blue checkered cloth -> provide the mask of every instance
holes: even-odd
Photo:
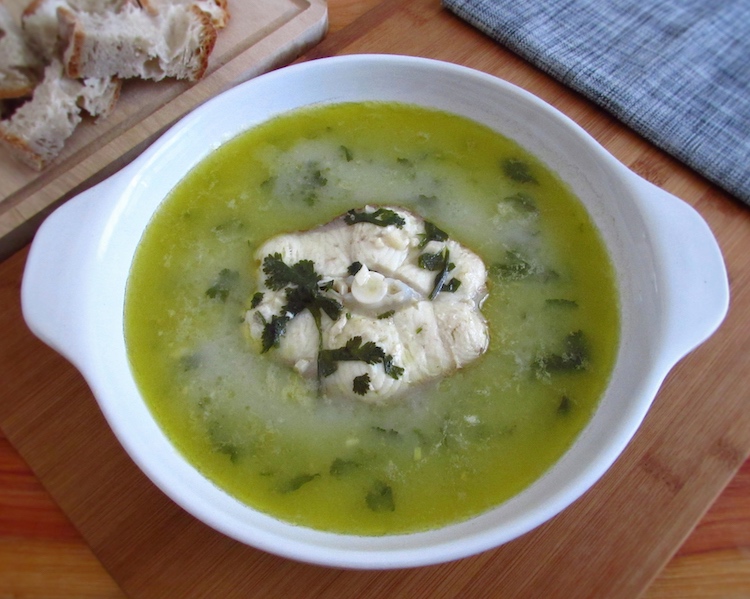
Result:
[[[445,7],[558,80],[594,101],[648,140],[750,205],[750,0],[482,0],[442,0]]]

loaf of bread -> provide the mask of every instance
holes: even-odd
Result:
[[[25,97],[31,94],[38,80],[43,64],[39,57],[35,54],[27,42],[21,29],[8,12],[4,5],[0,2],[0,100]]]
[[[21,15],[21,24],[25,35],[32,48],[42,56],[48,62],[59,56],[60,39],[59,34],[60,25],[57,14],[59,8],[65,8],[76,13],[117,13],[127,4],[136,4],[136,0],[32,0]]]
[[[227,24],[230,18],[230,14],[226,0],[139,0],[140,5],[151,14],[156,15],[163,10],[166,6],[179,4],[184,5],[193,5],[202,11],[208,14],[214,27],[218,30],[224,28]]]
[[[43,80],[34,89],[32,98],[16,109],[12,116],[0,122],[0,143],[19,159],[33,168],[40,170],[60,153],[65,143],[82,119],[80,111],[84,110],[93,116],[106,116],[115,105],[120,89],[120,82],[117,78],[78,80],[65,76],[62,62],[55,60],[45,68]]]
[[[57,156],[85,113],[102,118],[112,110],[118,98],[122,79],[133,78],[159,80],[169,77],[195,81],[204,76],[219,30],[226,25],[230,17],[226,0],[33,0],[22,13],[20,28],[4,9],[0,1],[0,143],[22,161],[36,169],[41,169]],[[31,96],[27,101],[8,101],[3,98],[20,98]]]
[[[119,12],[96,13],[74,12],[61,6],[57,12],[61,24],[60,35],[63,46],[63,60],[68,76],[76,78],[115,76],[123,78],[140,78],[158,81],[166,77],[195,81],[201,78],[207,69],[209,56],[214,46],[217,34],[209,15],[193,4],[166,3],[155,16],[139,7],[127,5]]]

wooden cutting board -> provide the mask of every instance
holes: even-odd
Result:
[[[41,173],[18,162],[0,148],[0,259],[9,255],[29,240],[40,220],[56,205],[121,168],[147,146],[161,131],[202,102],[235,84],[291,61],[323,38],[327,28],[327,8],[325,0],[236,0],[230,3],[231,18],[227,27],[220,31],[205,77],[195,84],[183,81],[165,80],[157,83],[131,80],[125,82],[116,108],[108,118],[100,121],[85,120],[68,140],[61,155]],[[30,0],[5,0],[5,4],[16,18]]]
[[[22,324],[18,296],[25,252],[0,265],[0,390],[0,426],[127,595],[132,597],[355,598],[577,598],[631,599],[641,594],[750,453],[750,412],[746,405],[750,379],[750,341],[746,331],[750,316],[750,212],[744,207],[638,137],[585,100],[562,87],[440,8],[438,0],[388,0],[314,49],[305,58],[361,52],[387,52],[425,56],[461,63],[499,76],[525,88],[556,106],[584,127],[621,160],[642,175],[695,206],[712,227],[725,254],[731,282],[732,304],[726,323],[709,341],[683,360],[668,377],[641,429],[618,461],[588,493],[553,520],[513,542],[474,557],[434,567],[381,572],[349,571],[316,567],[285,560],[239,544],[199,523],[164,496],[132,463],[109,430],[85,382],[66,361],[36,340]]]

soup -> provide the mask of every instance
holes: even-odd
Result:
[[[138,247],[129,278],[125,309],[125,334],[133,374],[154,417],[177,449],[205,476],[237,499],[284,521],[321,530],[360,535],[399,534],[435,528],[475,516],[517,494],[548,470],[566,451],[591,418],[613,369],[618,347],[619,311],[614,271],[601,238],[583,206],[551,171],[512,141],[483,126],[460,117],[415,106],[390,103],[347,103],[314,107],[285,114],[237,136],[214,151],[180,182],[157,210]],[[276,235],[307,231],[364,206],[397,206],[426,220],[480,257],[487,269],[487,295],[480,308],[490,336],[486,350],[471,363],[416,386],[390,401],[372,402],[322,394],[317,381],[278,361],[248,333],[246,317],[259,290],[257,250]]]

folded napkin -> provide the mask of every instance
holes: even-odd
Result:
[[[596,102],[638,133],[743,201],[750,204],[750,0],[568,0],[442,0],[448,9],[552,76]]]

